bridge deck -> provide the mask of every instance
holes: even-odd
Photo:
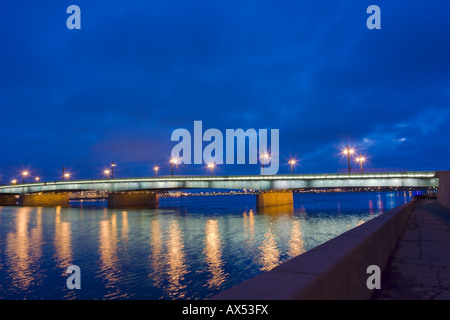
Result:
[[[186,189],[243,189],[266,190],[314,188],[365,187],[438,187],[438,172],[432,171],[418,171],[414,172],[393,172],[359,173],[309,174],[274,175],[214,176],[184,176],[162,177],[133,178],[65,181],[45,182],[0,186],[0,194],[17,194],[47,192],[64,192],[94,190],[116,192],[122,191],[143,190]]]

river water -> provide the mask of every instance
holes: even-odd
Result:
[[[160,198],[159,209],[120,210],[107,208],[105,201],[72,202],[69,208],[0,207],[0,299],[203,299],[270,269],[392,208],[409,201],[419,192],[406,192],[294,193],[294,209],[275,213],[258,213],[255,207],[256,195],[234,195],[168,198]],[[69,275],[66,271],[70,265],[78,266],[81,289],[68,289],[66,282]]]

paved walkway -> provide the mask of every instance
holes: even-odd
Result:
[[[382,275],[380,290],[375,290],[372,299],[407,300],[450,300],[450,211],[439,205],[435,199],[424,199],[419,201],[412,213],[401,237]]]

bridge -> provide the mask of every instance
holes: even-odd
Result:
[[[439,187],[439,171],[415,171],[413,172],[344,173],[324,174],[257,175],[223,176],[187,176],[109,179],[44,182],[9,185],[0,186],[0,205],[15,204],[18,198],[21,205],[51,206],[56,205],[68,204],[68,196],[70,192],[94,190],[99,191],[105,191],[109,192],[108,205],[114,207],[155,206],[158,201],[156,192],[163,190],[192,189],[251,189],[261,191],[258,195],[258,206],[265,207],[293,202],[291,189],[355,188],[362,187],[399,187],[422,188]]]

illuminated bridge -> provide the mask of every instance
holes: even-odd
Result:
[[[421,171],[419,172],[389,172],[367,173],[309,174],[269,175],[215,176],[186,176],[110,179],[66,181],[31,183],[12,185],[0,186],[0,204],[10,204],[13,195],[17,200],[17,195],[23,198],[21,204],[26,205],[52,205],[60,201],[50,201],[51,197],[59,196],[65,204],[70,192],[94,190],[99,191],[107,191],[110,195],[109,199],[110,205],[116,207],[137,205],[142,206],[157,204],[156,191],[183,189],[251,189],[261,191],[273,190],[279,192],[261,192],[262,195],[267,194],[268,205],[264,204],[262,200],[257,202],[262,206],[267,206],[291,201],[292,195],[289,189],[353,188],[388,187],[400,187],[421,188],[438,187],[439,181],[439,172],[433,171]],[[43,201],[44,197],[48,201]]]

